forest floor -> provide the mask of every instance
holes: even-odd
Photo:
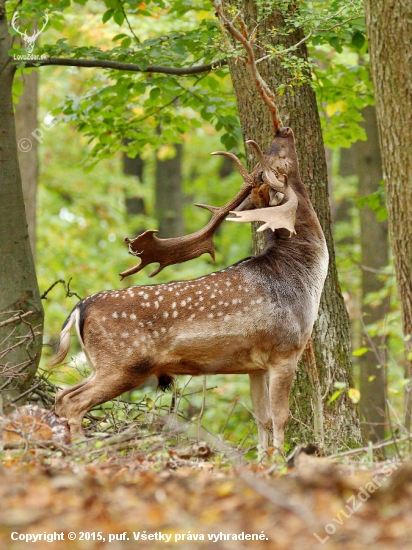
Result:
[[[129,432],[93,443],[81,442],[70,447],[11,449],[2,451],[0,470],[0,549],[85,549],[174,548],[195,550],[199,548],[305,550],[322,548],[352,550],[377,549],[412,549],[412,461],[363,462],[353,456],[343,459],[320,458],[301,452],[288,464],[271,456],[264,464],[242,462],[234,455],[212,447],[208,442],[167,448],[161,435],[152,435],[136,445],[136,433]]]

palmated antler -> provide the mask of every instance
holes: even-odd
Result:
[[[290,236],[296,233],[295,228],[296,212],[298,205],[298,199],[294,191],[285,181],[284,186],[279,188],[269,184],[274,190],[279,191],[285,195],[286,202],[278,206],[242,211],[232,211],[231,213],[236,215],[236,218],[228,218],[227,221],[242,222],[246,223],[256,221],[265,223],[256,230],[259,232],[269,229],[274,230],[284,228],[290,231]]]
[[[120,273],[121,279],[138,272],[146,266],[155,262],[159,262],[159,267],[148,276],[154,277],[166,266],[187,261],[196,258],[205,253],[209,253],[214,261],[215,253],[213,238],[214,234],[227,215],[242,203],[249,194],[253,187],[252,178],[239,160],[234,154],[222,151],[212,153],[212,155],[224,155],[234,160],[240,173],[244,179],[244,183],[237,195],[225,205],[220,207],[199,204],[195,205],[213,212],[210,220],[204,228],[192,234],[180,237],[161,239],[155,236],[156,230],[150,230],[146,231],[134,239],[124,238],[129,247],[129,253],[141,259],[141,263],[130,269]]]
[[[275,102],[275,96],[261,76],[257,68],[256,62],[251,41],[248,39],[245,24],[241,19],[239,22],[242,32],[239,31],[234,25],[235,20],[238,18],[239,13],[233,21],[229,21],[223,12],[221,0],[214,0],[213,4],[216,10],[218,16],[222,24],[233,37],[242,44],[246,52],[248,60],[248,64],[256,87],[262,99],[268,108],[271,116],[275,135],[282,126],[282,125]]]

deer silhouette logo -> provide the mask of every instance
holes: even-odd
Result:
[[[42,33],[46,26],[48,22],[49,18],[47,11],[46,11],[44,16],[44,20],[42,28],[34,31],[32,35],[28,35],[26,31],[21,31],[19,26],[17,26],[17,20],[20,15],[16,12],[14,13],[11,24],[13,28],[17,33],[21,35],[25,44],[28,53],[31,54],[33,51],[35,43],[40,34]]]

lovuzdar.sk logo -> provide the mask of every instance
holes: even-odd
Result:
[[[12,19],[11,24],[13,28],[22,38],[25,44],[26,49],[28,54],[31,54],[33,51],[35,43],[40,34],[42,33],[46,26],[48,22],[49,18],[47,11],[45,11],[43,25],[41,29],[35,30],[32,35],[28,35],[26,31],[21,31],[17,23],[19,16],[18,12],[15,12]]]

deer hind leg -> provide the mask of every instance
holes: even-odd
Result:
[[[56,395],[56,412],[60,417],[61,413],[66,418],[70,428],[71,437],[80,437],[84,436],[84,431],[82,425],[82,421],[86,413],[95,406],[110,400],[141,385],[149,376],[145,374],[127,373],[122,372],[119,377],[119,372],[113,371],[109,374],[100,372],[75,386],[69,391],[59,398],[58,404]]]
[[[258,440],[260,449],[264,451],[268,448],[270,431],[272,426],[271,413],[269,403],[269,374],[266,372],[249,373],[251,397],[255,419],[256,419],[258,430]]]
[[[290,394],[297,364],[297,357],[296,356],[278,362],[269,369],[269,400],[271,413],[273,432],[273,443],[274,447],[281,451],[283,450],[284,434],[289,415],[289,406]]]

